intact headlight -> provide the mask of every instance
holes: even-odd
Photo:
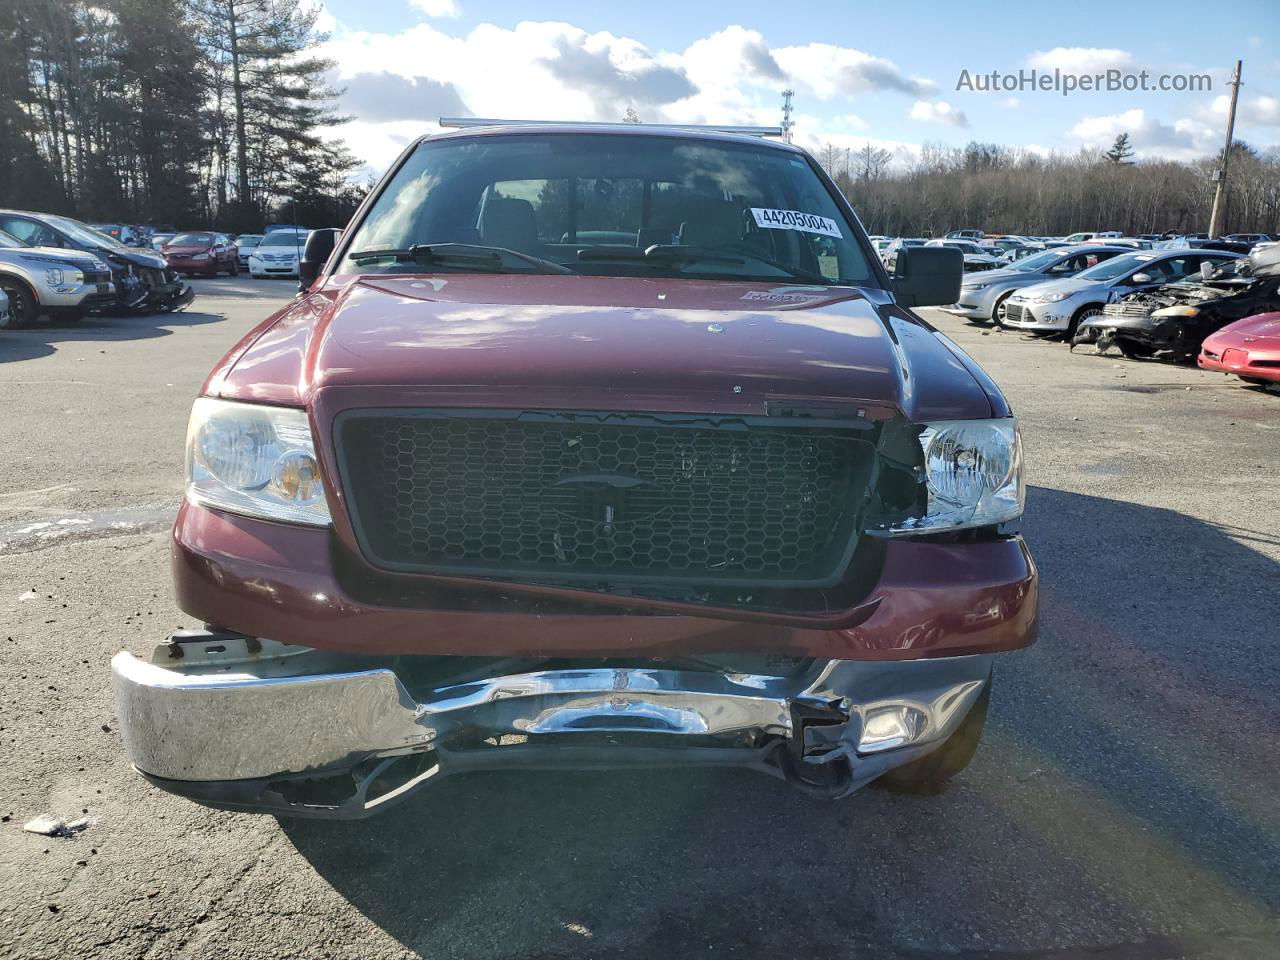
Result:
[[[209,259],[209,254],[205,253],[197,253],[191,256],[192,261],[200,261]]]
[[[46,278],[49,284],[55,286],[59,286],[64,283],[65,275],[63,270],[58,268],[51,268],[46,270]]]
[[[1014,418],[944,421],[924,424],[919,437],[928,491],[928,504],[925,516],[908,518],[887,531],[894,535],[938,532],[996,524],[1019,517],[1024,509],[1025,493],[1020,432]]]
[[[250,516],[314,525],[328,525],[330,518],[308,418],[304,410],[199,398],[193,406],[186,442],[187,497],[196,503]]]
[[[1174,306],[1159,309],[1151,313],[1152,318],[1178,317],[1193,317],[1198,316],[1200,312],[1199,308],[1190,306]]]
[[[981,282],[983,283],[966,284],[962,284],[962,289],[974,292],[982,290],[991,285],[991,282]]]
[[[1044,303],[1057,302],[1067,298],[1072,294],[1065,292],[1057,292],[1038,295],[1035,299],[1035,302]]]

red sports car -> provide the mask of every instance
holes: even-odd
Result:
[[[1263,385],[1270,383],[1280,383],[1280,312],[1269,312],[1254,315],[1235,322],[1210,335],[1204,342],[1198,358],[1199,367],[1235,374],[1248,383]]]
[[[190,274],[198,273],[213,277],[224,271],[233,277],[239,273],[238,249],[225,234],[206,231],[178,233],[160,249],[170,268],[181,273]]]

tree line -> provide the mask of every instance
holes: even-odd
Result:
[[[352,179],[358,163],[342,142],[325,136],[322,129],[343,122],[332,106],[337,93],[325,80],[332,64],[313,53],[325,36],[315,28],[318,8],[298,0],[7,0],[0,2],[0,206],[64,213],[93,221],[203,226],[242,232],[260,228],[265,220],[280,219],[314,226],[345,223],[364,191]]]
[[[824,147],[817,157],[849,199],[870,233],[893,236],[937,236],[950,229],[974,227],[993,233],[1058,236],[1081,230],[1119,230],[1126,234],[1205,231],[1208,227],[1215,188],[1213,173],[1222,166],[1222,154],[1191,162],[1150,159],[1132,162],[1128,137],[1120,137],[1109,151],[1043,155],[1016,148],[973,142],[961,148],[926,143],[918,156],[898,165],[890,152],[869,145],[856,151]],[[1259,151],[1237,140],[1230,155],[1225,232],[1277,233],[1280,222],[1280,150]]]

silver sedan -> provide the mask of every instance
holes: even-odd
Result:
[[[943,309],[954,315],[974,321],[1005,322],[1005,301],[1018,289],[1051,280],[1068,278],[1111,257],[1131,251],[1124,249],[1091,244],[1055,248],[1029,256],[1001,269],[965,274],[962,280],[958,302]]]

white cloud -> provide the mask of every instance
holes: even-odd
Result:
[[[1118,114],[1101,116],[1085,116],[1068,131],[1087,147],[1100,149],[1109,147],[1120,133],[1129,133],[1137,157],[1188,160],[1202,156],[1215,150],[1214,140],[1220,135],[1210,126],[1197,120],[1186,118],[1167,123],[1150,116],[1142,109],[1136,108]]]
[[[1280,98],[1263,95],[1240,98],[1237,107],[1237,125],[1268,126],[1280,126]],[[1225,127],[1225,122],[1229,109],[1230,96],[1222,95],[1215,98],[1202,113],[1205,118],[1221,124]]]
[[[932,96],[936,91],[936,85],[928,79],[908,76],[892,61],[855,49],[824,43],[811,44],[773,49],[774,57],[795,84],[805,87],[821,100],[869,92],[892,91],[915,96]]]
[[[454,0],[409,0],[411,6],[431,17],[460,17],[461,11]]]
[[[869,125],[865,120],[856,114],[851,113],[836,116],[827,121],[827,125],[838,128],[848,128],[856,130],[865,130]]]
[[[1021,106],[1021,101],[1016,97],[1011,96],[1000,101],[1000,106],[1010,109],[1015,109]]]
[[[965,114],[945,101],[932,102],[921,100],[917,100],[910,109],[908,115],[915,120],[926,122],[947,124],[961,128],[966,128],[970,125]]]
[[[1084,74],[1092,74],[1101,72],[1111,68],[1123,68],[1131,65],[1134,58],[1130,52],[1114,48],[1068,47],[1057,47],[1047,51],[1035,51],[1027,57],[1028,66],[1043,70],[1059,69],[1065,73]]]
[[[799,105],[833,101],[845,110],[833,117],[796,117],[797,131],[822,139],[824,130],[847,133],[865,128],[864,120],[848,109],[850,98],[866,93],[895,92],[918,98],[932,98],[937,90],[930,80],[909,76],[889,60],[858,50],[826,44],[771,48],[762,33],[734,24],[695,40],[682,50],[652,50],[637,40],[603,31],[592,33],[566,22],[522,21],[510,28],[484,23],[456,36],[439,23],[422,21],[394,33],[348,30],[336,22],[321,54],[335,60],[334,84],[349,89],[343,105],[360,123],[335,129],[368,164],[380,170],[393,160],[408,129],[421,133],[434,131],[436,118],[445,112],[518,119],[620,120],[629,106],[646,122],[776,125],[781,119],[781,89],[794,87]],[[957,111],[946,122],[964,119]],[[938,105],[939,116],[951,108]]]

